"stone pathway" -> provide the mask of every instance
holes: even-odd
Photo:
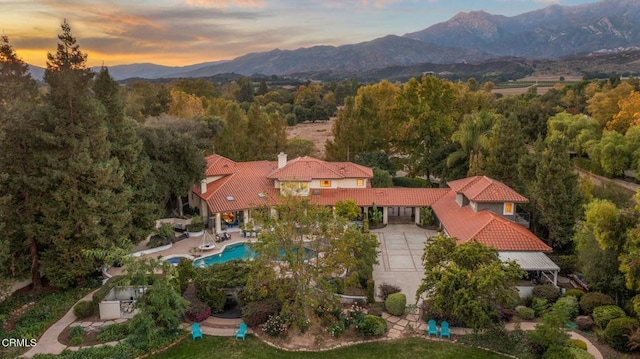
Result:
[[[26,358],[31,358],[37,354],[59,354],[68,347],[57,340],[60,333],[77,319],[73,311],[73,306],[63,317],[46,330],[44,334],[38,339],[36,346],[31,348],[31,349],[22,355]],[[92,296],[95,291],[92,291],[80,300],[91,300]]]

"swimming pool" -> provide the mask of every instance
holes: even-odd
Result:
[[[247,243],[234,243],[226,246],[220,253],[194,260],[193,267],[208,267],[214,264],[219,264],[234,260],[249,260],[254,258],[256,254]],[[305,254],[308,256],[315,256],[310,249],[305,248]],[[282,251],[283,255],[284,251]]]
[[[193,260],[193,257],[190,255],[169,255],[171,256],[164,257],[163,260],[168,262],[175,266],[179,264],[180,260],[184,259]]]

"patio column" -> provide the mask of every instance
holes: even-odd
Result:
[[[221,215],[219,212],[215,214],[215,226],[217,234],[222,232],[221,225]]]
[[[556,288],[557,286],[557,281],[558,271],[554,271],[553,274],[553,284]]]
[[[415,224],[419,225],[420,223],[420,207],[415,207],[414,212]]]
[[[388,216],[389,208],[385,206],[384,208],[383,206],[383,223],[384,225],[388,224]]]
[[[246,208],[244,211],[243,209],[243,218],[244,224],[246,224],[250,223],[249,212],[248,208],[247,210]]]
[[[363,214],[364,214],[363,216],[363,220],[368,220],[368,212],[369,208],[368,206],[364,206],[363,209],[364,209]]]

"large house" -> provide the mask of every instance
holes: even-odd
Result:
[[[485,176],[478,176],[447,182],[448,188],[372,188],[370,184],[373,173],[370,168],[349,162],[328,162],[309,157],[300,157],[288,162],[286,154],[280,153],[277,162],[266,161],[236,162],[218,155],[211,155],[206,158],[205,178],[192,192],[189,199],[190,206],[199,208],[209,226],[219,232],[227,228],[249,223],[251,219],[251,210],[264,205],[271,206],[276,204],[282,194],[309,196],[318,204],[333,206],[340,200],[353,199],[365,214],[374,205],[382,210],[382,223],[387,224],[391,216],[411,213],[416,224],[420,224],[420,208],[431,207],[442,229],[447,235],[457,238],[459,243],[475,240],[497,249],[502,260],[514,260],[524,269],[537,276],[543,275],[556,285],[559,268],[545,254],[553,250],[529,230],[528,216],[517,209],[517,204],[529,202],[526,198],[504,184]]]

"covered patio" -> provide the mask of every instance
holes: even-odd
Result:
[[[557,287],[559,266],[552,261],[548,256],[541,252],[511,251],[500,251],[499,256],[500,260],[504,262],[509,261],[515,261],[521,268],[529,273],[529,277],[532,278],[538,279],[542,282],[548,282]],[[533,285],[525,287],[523,286],[518,286],[521,297],[529,294]]]

